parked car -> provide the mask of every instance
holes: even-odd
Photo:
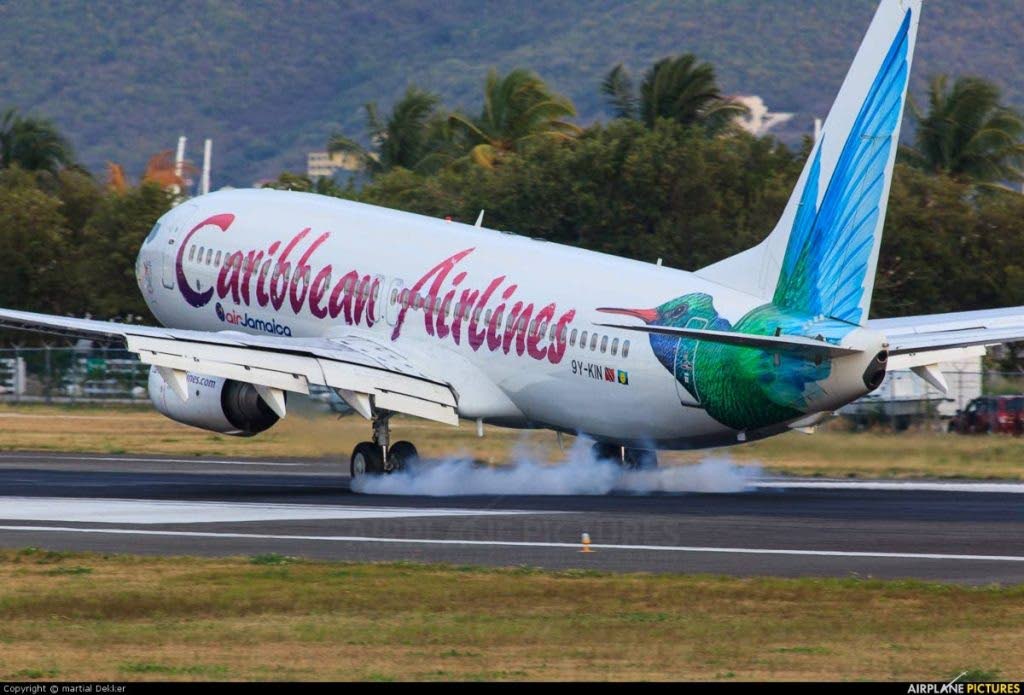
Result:
[[[965,434],[996,433],[1019,435],[1024,434],[1024,395],[1011,395],[1007,396],[986,396],[974,399],[962,410],[958,410],[949,423],[949,431]]]

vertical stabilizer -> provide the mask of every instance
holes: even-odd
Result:
[[[882,0],[778,225],[768,238],[758,246],[697,272],[703,277],[765,299],[788,310],[860,324],[867,319],[896,152],[922,0]]]

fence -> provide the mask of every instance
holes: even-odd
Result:
[[[147,402],[148,365],[139,362],[132,352],[111,348],[79,348],[36,347],[0,349],[0,402],[73,402],[80,401]],[[954,363],[942,367],[950,392],[944,394],[909,371],[890,371],[879,390],[843,408],[840,413],[855,419],[888,422],[899,425],[921,420],[938,422],[965,407],[969,401],[981,395],[1024,394],[1024,373],[982,370],[978,359],[965,369]],[[340,401],[331,394],[318,391],[313,398],[325,402]]]
[[[11,403],[27,402],[68,403],[82,402],[147,403],[149,366],[140,362],[134,354],[122,349],[85,347],[81,348],[35,347],[0,349],[0,402]],[[343,401],[329,389],[310,385],[310,399],[342,413],[348,410]]]
[[[878,424],[886,425],[897,430],[908,429],[912,424],[939,429],[959,410],[963,409],[974,399],[984,395],[1007,395],[1024,394],[1024,373],[980,370],[980,366],[973,369],[951,369],[945,366],[941,370],[949,388],[945,394],[910,371],[894,371],[887,374],[884,382],[876,391],[842,408],[840,414],[850,419],[859,427],[868,427]]]

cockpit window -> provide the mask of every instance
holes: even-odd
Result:
[[[156,223],[149,233],[144,241],[144,244],[148,244],[150,242],[158,235],[161,225],[158,223]]]

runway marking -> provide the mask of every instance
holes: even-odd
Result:
[[[21,531],[178,537],[200,538],[342,542],[351,543],[369,543],[437,545],[579,549],[580,543],[504,541],[490,540],[399,538],[379,537],[255,534],[224,532],[200,532],[133,529],[32,526],[0,526],[0,531]],[[972,555],[933,553],[904,553],[824,550],[775,549],[679,546],[605,544],[591,544],[593,550],[637,550],[700,553],[866,558],[930,560],[1017,562],[1024,562],[1024,556]]]
[[[310,505],[257,503],[184,502],[180,501],[25,497],[0,497],[0,519],[24,521],[50,521],[135,524],[216,523],[251,521],[313,520],[339,520],[459,516],[487,516],[532,514],[537,512],[513,510],[491,510],[444,508],[418,508],[329,505]]]
[[[909,491],[929,491],[975,493],[999,493],[1024,494],[1024,483],[957,482],[903,481],[889,481],[867,480],[859,481],[827,480],[819,481],[774,479],[776,480],[751,482],[751,486],[758,489],[821,489],[854,490]]]
[[[202,465],[269,466],[296,467],[316,465],[324,463],[315,461],[305,462],[285,462],[263,461],[209,459],[201,458],[157,458],[112,456],[106,457],[98,456],[50,455],[30,455],[8,454],[0,457],[0,461],[39,460],[56,463],[90,461],[113,462],[170,463],[182,463]]]

